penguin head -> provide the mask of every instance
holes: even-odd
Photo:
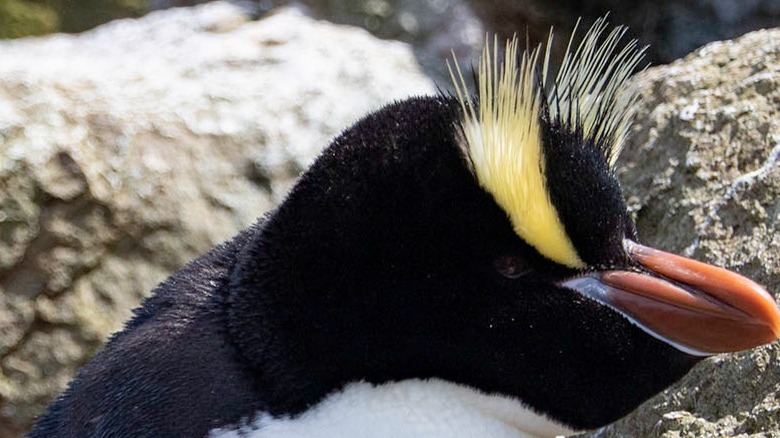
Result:
[[[729,271],[640,245],[615,175],[615,161],[628,131],[636,95],[626,82],[642,56],[633,42],[620,49],[621,27],[605,35],[605,22],[601,19],[585,36],[578,48],[569,50],[555,79],[548,79],[549,53],[538,49],[518,55],[515,42],[509,42],[501,64],[496,46],[486,49],[478,71],[476,96],[469,96],[457,65],[452,69],[457,95],[415,98],[393,104],[365,117],[333,141],[302,177],[279,208],[270,214],[255,238],[245,246],[231,278],[231,329],[240,351],[255,368],[277,414],[295,414],[353,380],[379,383],[415,378],[437,378],[518,399],[531,408],[573,429],[588,429],[612,422],[684,375],[698,361],[710,354],[750,348],[776,339],[780,333],[780,314],[770,295],[754,282]]]

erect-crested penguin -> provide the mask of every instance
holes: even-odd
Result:
[[[186,437],[211,436],[289,437],[503,437],[548,436],[597,427],[614,421],[680,377],[706,355],[750,348],[779,338],[780,314],[770,294],[753,282],[732,272],[640,245],[615,176],[615,161],[627,132],[636,95],[625,82],[642,55],[633,42],[621,47],[622,27],[605,33],[606,22],[599,20],[576,49],[569,50],[554,81],[548,72],[549,52],[538,48],[518,55],[514,41],[501,57],[495,45],[487,47],[477,73],[477,96],[470,98],[457,65],[451,70],[458,95],[412,98],[368,115],[333,141],[274,212],[230,241],[219,246],[163,282],[39,420],[30,437]]]

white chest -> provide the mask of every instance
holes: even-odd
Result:
[[[274,418],[262,413],[251,426],[235,430],[213,430],[211,438],[399,438],[436,437],[459,438],[516,438],[551,437],[568,434],[572,431],[531,410],[515,399],[487,395],[470,388],[439,380],[418,380],[414,379],[377,386],[362,382],[349,384],[343,391],[332,394],[315,407],[295,418]]]

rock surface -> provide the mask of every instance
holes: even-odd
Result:
[[[361,116],[396,98],[434,92],[430,81],[420,73],[411,50],[401,43],[376,40],[365,31],[318,22],[287,10],[252,23],[237,8],[221,2],[193,8],[158,12],[137,20],[117,21],[76,37],[62,35],[0,43],[0,437],[15,436],[64,387],[79,366],[128,318],[130,310],[161,280],[188,261],[247,226],[282,198],[296,176],[330,139]]]
[[[644,92],[632,137],[622,157],[624,166],[621,177],[627,197],[636,215],[640,236],[652,245],[732,268],[760,282],[780,297],[780,102],[780,29],[751,33],[735,41],[713,43],[670,65],[649,69],[636,82]],[[632,414],[615,424],[589,436],[594,437],[780,437],[780,344],[776,343],[740,354],[718,356],[701,363],[679,383],[646,403]]]

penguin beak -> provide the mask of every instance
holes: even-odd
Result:
[[[757,283],[728,270],[641,245],[626,239],[624,245],[628,254],[641,266],[642,272],[611,270],[590,273],[559,283],[563,287],[573,289],[608,306],[621,313],[650,334],[688,353],[703,356],[726,352],[740,351],[780,339],[780,310],[771,295]]]

